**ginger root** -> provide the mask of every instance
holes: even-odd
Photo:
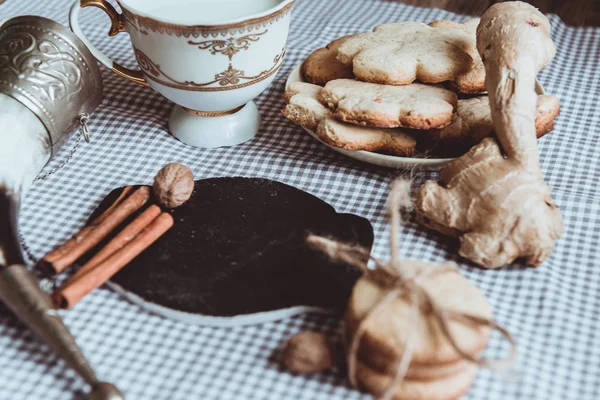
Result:
[[[549,257],[553,250],[555,241],[563,232],[562,219],[557,206],[552,200],[549,187],[542,178],[537,149],[535,122],[537,96],[534,89],[536,74],[554,57],[555,47],[549,36],[550,27],[547,18],[533,7],[523,2],[497,3],[485,12],[477,29],[477,45],[486,69],[486,84],[497,139],[487,138],[463,156],[451,162],[441,170],[439,182],[426,182],[415,196],[415,206],[419,221],[424,225],[448,235],[459,236],[461,241],[459,254],[486,268],[497,268],[523,257],[528,265],[537,266]]]

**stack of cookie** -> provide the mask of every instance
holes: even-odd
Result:
[[[420,314],[418,318],[414,319],[415,306],[404,296],[398,296],[375,309],[374,308],[389,292],[367,273],[356,284],[348,304],[346,315],[345,346],[349,350],[351,342],[355,337],[359,324],[363,323],[362,334],[358,339],[358,350],[355,356],[355,380],[360,388],[378,396],[389,389],[409,340],[409,336],[413,334],[412,357],[404,380],[392,389],[395,400],[446,400],[455,399],[466,393],[474,380],[478,366],[462,357],[454,348],[430,309],[419,308],[416,312]],[[456,270],[449,269],[429,275],[419,283],[436,303],[447,309],[492,320],[491,308],[482,292],[473,285]],[[448,329],[457,342],[456,345],[473,358],[477,358],[484,349],[490,336],[490,329],[486,326],[475,326],[450,319]],[[417,273],[432,266],[416,261],[405,261],[405,267]]]
[[[291,121],[316,133],[325,143],[348,150],[378,151],[400,156],[413,156],[419,154],[458,155],[493,133],[491,114],[485,89],[485,70],[477,49],[475,35],[479,19],[471,19],[462,24],[449,21],[436,21],[429,24],[407,22],[379,25],[373,32],[345,36],[312,53],[301,66],[305,83],[297,82],[288,87],[285,97],[287,105],[283,113]],[[559,113],[559,102],[554,96],[539,95],[536,123],[538,138],[552,130],[554,120]]]

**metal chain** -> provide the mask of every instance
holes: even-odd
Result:
[[[90,139],[89,132],[88,124],[90,117],[91,116],[87,113],[81,113],[79,114],[80,118],[80,132],[81,134],[84,138],[87,143],[90,143]]]
[[[56,167],[49,171],[39,175],[34,180],[34,182],[46,179],[48,177],[64,167],[71,161],[81,142],[82,136],[86,142],[89,143],[90,139],[88,124],[90,117],[89,113],[81,113],[79,116],[79,132],[78,130],[76,141],[65,161]],[[23,251],[32,264],[37,264],[39,260],[33,253],[25,241],[21,232],[18,232],[19,240]],[[56,284],[52,278],[45,276],[39,276],[42,289],[50,293],[54,288]],[[39,270],[38,273],[42,274]]]
[[[37,176],[33,181],[38,181],[43,180],[47,178],[58,171],[63,168],[71,161],[81,142],[81,137],[83,137],[87,143],[90,143],[90,138],[88,124],[90,117],[89,113],[80,113],[79,115],[80,119],[79,124],[79,132],[78,130],[76,141],[67,158],[59,165],[51,170]]]
[[[71,150],[66,160],[56,167],[52,169],[51,170],[39,175],[34,179],[34,182],[44,180],[61,169],[65,166],[70,162],[79,146],[81,139],[81,134],[82,133],[78,132],[76,142],[72,149]]]

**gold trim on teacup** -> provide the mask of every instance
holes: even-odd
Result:
[[[121,32],[126,32],[125,25],[125,20],[122,14],[119,14],[112,5],[105,0],[80,0],[80,8],[92,7],[96,7],[102,9],[109,17],[111,21],[111,27],[108,33],[109,36],[115,36]]]
[[[135,55],[142,70],[146,78],[165,86],[177,89],[189,91],[203,91],[208,92],[232,90],[251,86],[268,78],[274,74],[280,69],[285,52],[285,47],[280,54],[273,59],[274,65],[270,68],[254,76],[245,76],[245,71],[234,68],[230,62],[228,69],[215,75],[215,79],[209,82],[199,83],[192,81],[179,81],[164,73],[159,65],[152,61],[149,57],[139,50],[135,48]],[[212,86],[210,85],[218,84],[218,86]],[[239,83],[246,80],[248,82]]]
[[[123,77],[141,85],[149,87],[149,85],[146,81],[142,72],[140,71],[132,70],[114,62],[111,71],[119,76]]]
[[[219,25],[184,25],[165,22],[151,18],[138,15],[124,7],[121,7],[126,20],[139,31],[148,30],[158,33],[163,34],[196,38],[201,36],[205,38],[211,36],[215,37],[220,34],[223,36],[230,34],[249,32],[271,25],[290,13],[295,2],[291,2],[282,8],[270,14],[236,23]]]
[[[246,105],[243,105],[238,107],[231,110],[216,112],[210,112],[195,110],[184,107],[182,107],[185,111],[191,114],[202,117],[219,117],[224,116],[231,115],[241,110]]]
[[[268,30],[263,31],[265,32],[250,34],[238,38],[232,37],[224,40],[220,39],[199,42],[189,41],[188,44],[196,46],[201,50],[210,50],[212,55],[220,54],[227,55],[230,62],[235,54],[243,50],[248,50],[251,44],[260,40],[260,37],[268,32]]]
[[[126,32],[125,25],[125,20],[122,14],[119,14],[111,4],[105,0],[80,0],[79,7],[83,9],[87,7],[96,7],[104,11],[109,17],[111,21],[111,27],[108,33],[109,36],[114,36],[121,32]],[[142,72],[137,70],[131,70],[113,61],[112,60],[111,70],[118,75],[134,82],[145,86],[149,86],[145,80]]]

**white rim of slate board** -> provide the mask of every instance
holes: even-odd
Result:
[[[145,310],[154,314],[173,320],[196,325],[212,327],[227,328],[251,325],[255,325],[278,321],[284,319],[297,315],[310,312],[324,314],[332,314],[332,310],[311,306],[298,306],[251,314],[244,314],[228,317],[211,316],[180,311],[172,309],[150,302],[111,281],[107,281],[107,285],[113,290],[130,302],[141,307]]]
[[[329,148],[348,157],[362,161],[371,164],[388,168],[406,169],[437,170],[455,158],[423,158],[405,157],[381,154],[367,151],[351,151],[332,146],[324,142],[311,130],[301,127],[311,136]],[[287,89],[292,83],[299,82],[305,82],[301,72],[302,62],[293,69],[286,82],[285,88]],[[546,94],[541,84],[536,78],[536,91],[539,95]]]

